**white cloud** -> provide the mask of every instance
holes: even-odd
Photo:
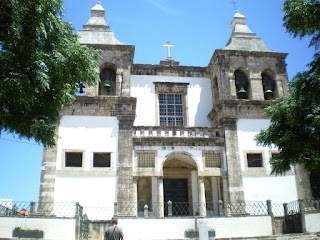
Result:
[[[175,10],[168,8],[165,4],[163,0],[144,0],[147,2],[151,4],[163,12],[167,14],[173,15],[178,13]]]

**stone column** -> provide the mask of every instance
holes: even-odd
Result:
[[[212,193],[212,197],[214,208],[214,214],[217,215],[218,215],[218,202],[220,199],[220,184],[219,177],[211,177],[211,183]]]
[[[153,206],[149,206],[149,210],[152,207],[152,211],[155,217],[156,215],[157,217],[158,199],[157,201],[158,197],[158,179],[155,177],[151,177],[152,191],[152,205]]]
[[[53,211],[54,196],[55,190],[56,165],[57,155],[57,149],[58,148],[55,147],[51,148],[44,148],[43,153],[43,157],[41,169],[40,189],[39,202],[39,206],[38,211],[41,211],[42,209],[46,211]]]
[[[203,177],[198,176],[200,177],[198,177],[199,191],[199,213],[200,217],[206,217],[206,206],[205,189],[204,181]]]
[[[244,200],[243,183],[241,174],[241,170],[239,154],[238,149],[237,126],[236,127],[237,119],[231,118],[225,118],[221,120],[221,124],[225,132],[225,142],[226,156],[228,172],[228,177],[230,201],[232,203],[239,202],[243,202]]]
[[[296,179],[298,195],[298,199],[302,200],[303,199],[312,199],[312,192],[311,187],[310,178],[309,174],[302,165],[296,165],[295,168]]]
[[[163,218],[164,216],[164,195],[163,182],[163,178],[161,175],[158,179],[158,208],[157,215],[159,218]]]
[[[123,69],[122,76],[122,84],[121,91],[122,89],[121,95],[124,96],[129,97],[130,95],[130,78],[131,72],[130,74],[131,68],[130,66],[129,69]]]
[[[119,68],[116,75],[116,96],[121,96],[122,94],[122,82],[123,80],[122,69],[121,72]]]
[[[132,161],[132,157],[133,147],[132,136],[133,122],[135,116],[125,115],[124,116],[120,115],[121,116],[117,116],[119,123],[118,151],[118,166],[117,175],[118,179],[117,190],[118,216],[136,216],[137,198],[132,194],[134,191]]]
[[[197,176],[197,172],[198,171],[195,170],[191,171],[191,182],[192,196],[193,212],[194,216],[196,216],[198,211],[199,206],[198,197],[198,189]]]
[[[254,74],[256,75],[255,77],[257,78],[250,78],[251,98],[251,99],[256,100],[264,100],[264,94],[263,90],[262,81],[260,73],[258,74]]]
[[[228,181],[227,177],[222,177],[222,188],[223,186],[222,193],[222,198],[220,200],[224,199],[222,200],[227,203],[229,203],[230,202],[230,198],[228,197],[230,197],[228,189]]]
[[[138,191],[137,180],[138,180],[136,176],[134,176],[133,179],[133,190],[132,194],[134,202],[136,202],[136,208],[135,215],[138,216]]]

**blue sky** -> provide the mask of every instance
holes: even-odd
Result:
[[[117,39],[129,45],[135,45],[134,63],[157,64],[167,57],[167,49],[161,46],[169,39],[175,47],[171,51],[171,56],[182,65],[191,66],[207,66],[215,50],[225,47],[231,34],[230,24],[235,10],[231,0],[133,0],[122,0],[118,1],[102,0],[101,4],[106,9],[106,22],[114,32]],[[38,201],[42,155],[42,147],[33,141],[28,141],[3,132],[0,137],[0,164],[1,168],[0,179],[0,199],[10,199],[28,201],[33,200]],[[282,0],[237,0],[237,8],[239,12],[247,17],[247,23],[252,32],[256,33],[258,38],[262,38],[268,47],[278,52],[290,53],[286,60],[289,80],[297,71],[306,70],[306,64],[312,60],[313,49],[308,47],[309,39],[293,39],[286,31],[282,24]],[[90,15],[90,9],[98,2],[91,0],[64,0],[64,5],[66,9],[65,19],[71,22],[76,30],[81,29],[83,25],[87,23]]]

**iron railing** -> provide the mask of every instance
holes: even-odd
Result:
[[[55,203],[49,202],[41,202],[41,203],[30,201],[32,202],[16,201],[0,201],[0,216],[41,216],[64,217],[62,218],[70,217],[74,217],[76,213],[76,203],[59,202]]]
[[[303,201],[303,210],[306,212],[319,212],[320,210],[320,199],[309,199],[305,200],[301,200]]]
[[[133,202],[123,202],[112,205],[108,205],[101,203],[97,203],[89,205],[84,204],[80,205],[76,203],[59,203],[43,202],[39,203],[35,202],[9,201],[0,201],[0,216],[32,217],[43,216],[69,218],[77,215],[82,216],[86,214],[89,220],[110,220],[113,216],[126,217],[156,218],[161,217],[213,217],[222,216],[226,217],[239,216],[262,216],[271,215],[275,217],[284,217],[298,214],[302,211],[307,212],[320,212],[320,199],[309,200],[300,200],[282,204],[272,204],[271,201],[259,202],[245,202],[231,203],[219,201],[219,202],[196,203],[182,202],[165,202],[160,204],[156,202],[152,202],[147,205],[137,204]]]

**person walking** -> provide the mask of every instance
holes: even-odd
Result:
[[[104,236],[104,240],[124,240],[124,236],[123,232],[121,228],[117,226],[118,222],[117,219],[113,218],[111,222],[112,226],[108,227],[105,232]]]

